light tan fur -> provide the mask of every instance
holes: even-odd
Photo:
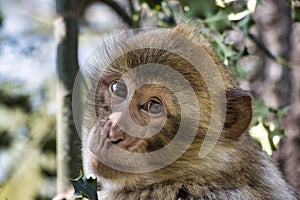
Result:
[[[269,157],[248,137],[247,128],[252,118],[251,99],[247,93],[239,89],[233,75],[222,63],[205,40],[193,26],[189,24],[177,26],[173,30],[178,33],[182,34],[194,41],[204,49],[215,63],[220,73],[224,83],[224,88],[216,86],[215,91],[217,93],[222,90],[226,90],[227,108],[224,128],[217,143],[206,157],[199,159],[198,154],[210,121],[220,119],[211,119],[211,102],[207,86],[201,76],[192,68],[191,64],[177,56],[168,52],[152,49],[143,49],[123,55],[111,64],[111,68],[119,73],[124,73],[140,64],[151,63],[161,63],[172,67],[183,74],[191,82],[198,99],[198,103],[201,109],[201,119],[198,127],[187,127],[186,132],[197,129],[197,134],[190,146],[180,158],[168,166],[152,172],[138,173],[127,173],[112,169],[100,162],[84,148],[84,162],[88,165],[86,173],[91,173],[96,175],[102,187],[98,194],[98,199],[113,200],[159,199],[163,200],[196,199],[211,200],[215,199],[242,200],[295,200],[296,198],[290,187],[286,183],[270,157]],[[157,94],[163,93],[163,101],[167,103],[169,115],[163,132],[152,138],[144,139],[130,138],[130,147],[119,143],[120,147],[133,152],[148,152],[150,143],[153,150],[158,149],[163,145],[169,143],[176,128],[179,113],[176,101],[168,91],[163,89],[158,90],[156,86],[150,86],[141,90],[141,95],[137,94],[137,99],[150,93]],[[191,47],[174,40],[174,35],[166,33],[162,30],[156,30],[136,35],[130,42],[131,46],[140,46],[144,43],[155,43],[160,42],[167,49],[178,45],[180,51],[190,52],[190,59],[197,57],[199,52],[195,52]],[[93,85],[100,96],[95,99],[103,104],[107,101],[101,95],[105,95],[108,79]],[[103,127],[96,124],[89,137],[89,141],[95,141],[96,136]],[[110,111],[104,110],[100,104],[99,115],[108,116]],[[97,66],[94,66],[95,76],[93,80],[97,81]],[[191,111],[190,116],[194,116]],[[189,101],[188,97],[184,100]]]

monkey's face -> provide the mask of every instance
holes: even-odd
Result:
[[[228,144],[228,139],[234,140],[242,134],[251,120],[251,98],[245,93],[239,90],[229,88],[235,87],[234,80],[229,79],[226,71],[211,50],[207,51],[191,40],[185,41],[184,36],[164,30],[162,32],[156,31],[135,36],[125,44],[126,48],[115,45],[114,49],[121,49],[118,56],[108,55],[114,52],[106,49],[102,52],[108,60],[103,71],[99,70],[99,62],[94,64],[95,72],[92,79],[92,95],[88,96],[88,110],[95,113],[95,124],[88,126],[89,131],[88,140],[84,145],[84,150],[87,151],[88,165],[97,176],[125,183],[129,182],[146,181],[142,177],[148,174],[152,181],[163,181],[184,173],[178,171],[189,170],[183,167],[191,165],[200,166],[199,155],[203,143],[204,157],[213,148],[221,134],[226,140],[223,145]],[[210,166],[204,163],[203,171],[207,170]],[[223,131],[224,121],[226,126]],[[156,38],[160,38],[159,42]]]
[[[173,68],[181,66],[175,64],[183,64],[188,67],[189,63],[181,61],[176,63],[179,58],[175,55],[162,50],[152,49],[143,49],[127,53],[112,63],[102,74],[97,86],[94,102],[94,108],[96,113],[97,119],[89,135],[88,147],[90,162],[92,168],[95,174],[110,179],[123,177],[134,173],[147,172],[151,172],[165,167],[176,161],[189,147],[198,131],[200,114],[198,99],[193,88],[183,75]],[[148,58],[143,60],[142,56]]]
[[[145,144],[141,145],[142,142],[147,140],[149,141],[151,137],[157,135],[163,128],[167,120],[169,124],[176,117],[171,115],[171,113],[179,113],[179,107],[175,106],[172,102],[176,102],[176,98],[172,94],[165,86],[154,82],[139,86],[136,76],[122,76],[120,72],[116,73],[109,69],[107,73],[103,77],[104,82],[100,82],[98,91],[95,102],[98,121],[94,127],[105,140],[105,143],[111,143],[122,149],[132,152],[146,152],[153,151],[159,148],[159,146],[151,147],[151,144]]]
[[[157,152],[172,141],[178,130],[181,119],[181,108],[174,92],[180,91],[180,87],[176,86],[178,91],[172,91],[166,86],[171,84],[174,86],[180,84],[177,79],[160,80],[162,76],[155,72],[159,66],[148,64],[125,71],[110,66],[103,74],[98,84],[95,99],[95,108],[97,120],[89,136],[88,146],[90,154],[90,161],[93,171],[97,174],[106,178],[113,179],[117,177],[124,176],[124,172],[132,172],[132,169],[142,166],[148,166],[160,161],[153,159],[153,156],[143,159],[134,156],[134,152],[140,156],[152,152],[163,155]],[[116,64],[120,65],[126,64],[126,60]],[[154,156],[158,159],[160,156]],[[173,151],[175,146],[172,145]]]

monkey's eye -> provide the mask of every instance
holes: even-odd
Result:
[[[154,99],[150,100],[143,105],[142,104],[142,109],[143,109],[151,114],[155,114],[155,115],[159,114],[163,111],[163,107],[161,103],[157,100],[152,100]]]
[[[127,89],[126,85],[122,82],[118,80],[119,81],[114,81],[112,82],[110,87],[113,94],[114,94],[120,97],[125,98],[127,95]]]

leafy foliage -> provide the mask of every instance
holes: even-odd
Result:
[[[259,141],[262,147],[267,153],[271,155],[273,151],[277,150],[278,149],[278,145],[280,140],[285,137],[284,131],[281,127],[277,122],[280,121],[284,114],[289,110],[290,106],[287,106],[277,110],[272,108],[265,105],[264,101],[260,99],[255,101],[253,106],[254,108],[254,114],[253,127],[251,132],[251,136],[255,139]]]
[[[151,9],[158,11],[161,11],[161,6],[162,0],[139,0],[139,2],[140,4],[145,3],[147,3]]]
[[[6,131],[8,130],[2,130],[4,131],[0,131],[0,139],[1,137],[0,144],[0,151],[2,148],[5,149],[10,147],[13,140],[13,137]]]
[[[214,49],[227,66],[232,69],[241,80],[246,80],[249,73],[253,68],[253,64],[249,63],[242,63],[241,60],[245,57],[255,56],[249,46],[249,42],[253,39],[250,34],[250,30],[255,24],[252,16],[258,2],[254,0],[244,1],[236,1],[210,0],[206,1],[190,0],[179,0],[182,10],[169,6],[174,13],[175,16],[180,16],[185,21],[192,19],[198,22],[201,27],[199,29],[211,42]],[[263,101],[258,99],[254,101],[255,115],[253,121],[253,130],[250,132],[257,131],[257,134],[251,134],[262,146],[270,155],[275,149],[276,151],[280,139],[285,137],[284,132],[279,123],[283,115],[288,110],[288,106],[279,110],[275,110],[265,105]],[[299,20],[299,13],[295,12],[300,9],[299,2],[296,0],[292,2],[294,12],[293,13],[293,20]],[[241,38],[228,37],[233,33],[239,33]],[[157,12],[164,12],[164,10],[162,9]],[[258,46],[258,48],[263,48],[263,46]],[[151,1],[143,1],[147,3]],[[166,24],[163,26],[171,26]]]
[[[0,103],[5,105],[11,107],[11,108],[18,107],[22,109],[27,113],[31,112],[31,106],[29,101],[29,97],[28,95],[18,94],[19,95],[13,94],[9,94],[7,91],[0,89]]]
[[[292,5],[292,10],[293,10],[292,14],[292,18],[294,22],[300,22],[300,1],[298,0],[293,0],[291,1]]]

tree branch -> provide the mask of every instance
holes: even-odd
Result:
[[[123,21],[127,23],[129,27],[132,27],[133,24],[132,19],[122,7],[116,2],[112,0],[98,0],[96,1],[102,2],[106,4],[112,8],[123,20]]]
[[[248,32],[248,36],[262,52],[263,53],[269,58],[279,64],[285,67],[291,67],[291,68],[295,67],[299,67],[299,65],[288,60],[280,56],[276,56],[271,53],[268,48],[266,48],[264,44],[257,39],[253,34],[249,33]]]

